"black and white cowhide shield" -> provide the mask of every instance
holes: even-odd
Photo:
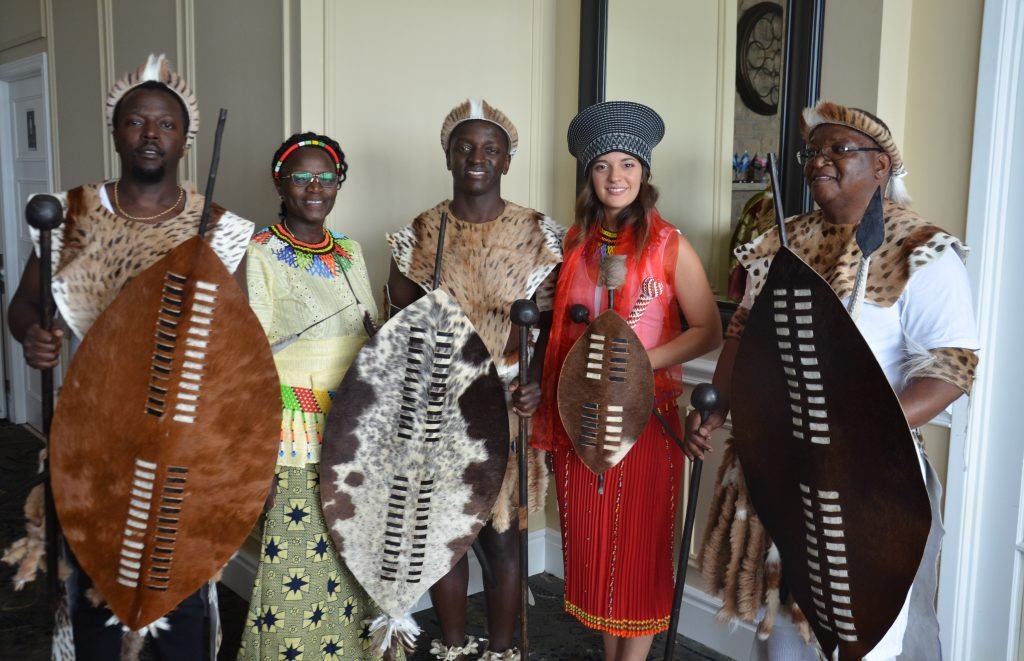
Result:
[[[600,475],[616,465],[634,445],[649,420],[654,401],[654,385],[652,368],[642,341],[617,312],[608,309],[592,321],[567,354],[559,376],[557,398],[560,417],[564,428],[581,460],[596,474]]]
[[[781,554],[785,580],[829,658],[838,646],[840,659],[860,659],[876,646],[897,618],[921,561],[931,521],[928,497],[914,441],[897,398],[863,337],[827,282],[786,248],[774,257],[767,280],[752,309],[737,355],[732,384],[733,435],[752,503]]]
[[[240,547],[257,521],[274,474],[280,431],[280,387],[269,343],[242,290],[209,245],[198,236],[185,241],[130,282],[92,325],[72,360],[55,413],[49,442],[53,491],[60,524],[76,558],[121,622],[136,631],[158,620],[217,573]]]
[[[429,587],[448,572],[465,553],[489,517],[504,475],[509,453],[509,431],[505,389],[498,376],[490,354],[459,305],[445,292],[438,289],[415,302],[389,321],[360,351],[341,384],[326,424],[321,461],[321,482],[323,509],[333,541],[359,583],[385,612],[396,618],[406,614]]]

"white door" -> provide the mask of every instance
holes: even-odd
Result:
[[[7,307],[20,279],[25,264],[33,249],[24,217],[25,202],[31,194],[53,191],[49,130],[50,126],[45,79],[45,56],[39,55],[0,67],[0,173],[2,177],[4,312]],[[41,393],[39,372],[25,366],[20,346],[10,334],[5,323],[4,328],[6,351],[4,356],[9,382],[6,416],[15,423],[26,422],[41,430]]]

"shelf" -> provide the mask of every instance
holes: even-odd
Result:
[[[742,182],[734,182],[731,184],[733,192],[746,191],[759,191],[765,189],[769,182],[754,182],[750,183]]]

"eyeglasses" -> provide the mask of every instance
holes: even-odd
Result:
[[[801,165],[806,165],[815,159],[820,155],[830,162],[835,162],[843,159],[852,153],[857,152],[871,151],[880,152],[885,151],[879,147],[864,147],[853,145],[847,145],[838,144],[819,148],[808,146],[796,153],[796,160]]]
[[[337,173],[332,171],[327,171],[316,174],[306,171],[295,171],[283,176],[285,176],[290,179],[293,184],[304,188],[309,186],[315,180],[324,188],[336,188],[339,184],[339,177]]]

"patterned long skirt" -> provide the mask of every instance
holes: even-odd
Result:
[[[343,659],[381,659],[370,639],[367,623],[379,614],[379,610],[348,570],[333,546],[321,512],[319,477],[319,464],[302,467],[279,467],[275,506],[266,514],[261,543],[261,555],[238,657],[239,661],[335,661]]]
[[[685,457],[653,414],[644,432],[622,461],[604,475],[604,492],[599,494],[597,476],[580,460],[572,448],[556,450],[554,456],[556,486],[561,520],[565,578],[565,610],[587,627],[622,637],[634,637],[652,635],[668,628],[673,592],[673,545],[678,490]],[[677,409],[673,406],[665,416],[679,433]]]

